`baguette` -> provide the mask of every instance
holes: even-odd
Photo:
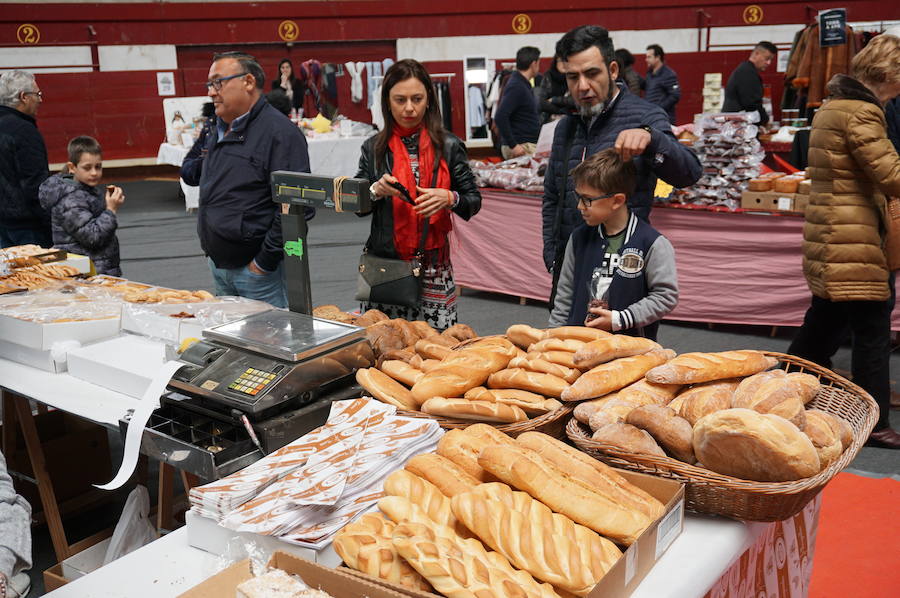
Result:
[[[488,387],[502,389],[512,388],[530,391],[550,397],[559,398],[567,385],[566,380],[550,374],[534,372],[519,368],[510,368],[491,374],[487,381]]]
[[[528,420],[528,415],[519,407],[502,403],[453,398],[433,397],[422,404],[421,410],[428,414],[451,418],[502,423],[514,423]]]
[[[425,509],[420,505],[403,496],[389,495],[380,499],[377,504],[380,511],[385,515],[396,525],[407,521],[417,523],[434,523],[445,526],[449,530],[461,538],[471,538],[472,534],[464,524],[456,518],[451,509],[450,499],[443,496],[449,515],[445,520],[438,520],[431,517]]]
[[[576,524],[566,517],[556,513],[524,492],[515,492],[503,484],[484,484],[472,491],[456,495],[451,502],[454,513],[486,545],[504,556],[514,566],[533,575],[535,579],[547,582],[578,596],[586,596],[622,554],[614,544],[586,527]]]
[[[618,448],[626,452],[655,456],[666,457],[664,453],[654,438],[647,432],[627,423],[618,422],[608,424],[594,432],[592,439]]]
[[[500,403],[519,407],[529,416],[541,415],[562,407],[562,403],[554,399],[549,399],[537,394],[517,389],[499,389],[489,390],[482,387],[477,387],[466,392],[465,399]]]
[[[446,458],[453,462],[481,483],[496,481],[495,477],[490,474],[479,465],[477,460],[480,453],[489,443],[482,439],[468,434],[460,429],[453,429],[446,432],[437,445],[436,453]]]
[[[407,386],[413,386],[417,380],[423,376],[424,372],[411,366],[410,364],[404,361],[389,359],[383,362],[380,368],[380,370],[395,380],[402,383]]]
[[[384,402],[395,406],[401,409],[414,411],[419,409],[419,404],[409,390],[376,368],[363,368],[356,371],[356,380],[362,387],[376,398]]]
[[[491,444],[498,445],[516,446],[514,439],[505,433],[487,424],[480,423],[473,424],[465,428],[464,431],[467,435],[471,435],[481,439]]]
[[[586,345],[586,342],[575,339],[545,338],[532,345],[529,349],[529,352],[551,352],[558,351],[574,353]]]
[[[419,506],[428,517],[434,521],[455,529],[458,527],[458,522],[452,512],[448,497],[443,494],[439,488],[427,480],[405,469],[399,469],[390,474],[384,481],[384,491],[386,495],[404,498]],[[396,524],[401,521],[392,518]]]
[[[568,401],[575,401],[599,397],[621,389],[638,380],[654,367],[664,363],[675,354],[670,350],[653,350],[640,355],[618,359],[614,361],[597,366],[585,373],[561,394],[562,399]]]
[[[509,327],[506,332],[507,338],[518,347],[527,350],[533,344],[539,341],[543,336],[543,330],[537,329],[527,325],[517,324]]]
[[[645,353],[651,350],[662,348],[659,344],[649,339],[621,334],[614,334],[588,343],[574,354],[574,363],[581,368],[592,368],[596,366],[619,358],[628,357]]]
[[[677,414],[688,421],[692,427],[700,418],[714,412],[731,407],[733,394],[739,383],[737,380],[731,379],[710,382],[699,384],[683,392],[679,397],[681,401]]]
[[[511,360],[508,367],[513,368],[520,368],[535,372],[551,374],[563,379],[570,384],[576,380],[581,375],[581,371],[574,368],[570,368],[538,358],[518,357]]]
[[[692,427],[689,421],[679,416],[668,407],[652,404],[639,407],[631,411],[626,418],[626,423],[632,425],[645,431],[651,435],[661,448],[675,458],[691,465],[696,462],[692,442]]]
[[[578,340],[584,342],[590,342],[611,335],[611,333],[594,328],[583,326],[564,326],[562,327],[552,328],[545,330],[543,338],[546,339],[553,338]]]
[[[587,527],[620,543],[631,544],[652,521],[644,513],[624,505],[575,479],[565,471],[558,468],[533,451],[516,446],[495,445],[484,448],[479,458],[479,464],[504,482],[526,492],[552,509]]]
[[[678,385],[658,384],[647,381],[645,377],[619,391],[621,398],[628,399],[648,397],[653,399],[653,402],[657,404],[668,404],[678,393],[682,389],[682,385]]]
[[[497,553],[489,553],[479,541],[473,539],[463,540],[448,532],[443,525],[405,522],[396,526],[392,538],[393,544],[398,553],[440,593],[449,598],[509,597],[532,598],[559,598],[549,584],[540,584],[525,572],[515,570],[504,557]]]
[[[560,469],[566,471],[570,476],[598,492],[607,496],[619,504],[639,511],[654,520],[662,516],[665,510],[664,505],[648,493],[627,481],[612,468],[582,452],[548,435],[538,432],[526,432],[515,438],[517,444],[533,451]]]
[[[588,422],[589,427],[594,431],[610,423],[623,422],[630,412],[640,406],[648,404],[654,404],[651,399],[644,397],[641,402],[635,400],[623,399],[617,394],[615,399],[605,402],[600,408],[595,410],[591,415]]]
[[[646,375],[648,381],[663,384],[693,384],[716,380],[749,376],[773,367],[777,364],[777,360],[758,351],[745,350],[714,353],[688,353],[680,355],[666,363],[650,370]]]
[[[433,397],[461,397],[467,390],[483,384],[491,374],[503,369],[509,362],[511,357],[502,352],[486,349],[466,348],[444,358],[440,366],[426,373],[415,384],[411,390],[413,396],[420,404]]]
[[[526,355],[527,359],[539,359],[568,368],[578,369],[575,364],[574,359],[574,352],[557,350],[539,351],[530,350]],[[560,339],[551,339],[555,341]]]
[[[429,338],[420,340],[415,343],[415,350],[423,359],[442,359],[453,352],[448,346],[447,346],[436,341],[434,336]]]
[[[477,485],[479,481],[450,460],[434,453],[426,453],[415,456],[404,465],[406,470],[432,483],[442,493],[447,497],[451,497],[460,492],[466,491]]]
[[[405,561],[398,555],[392,544],[392,535],[395,525],[379,513],[366,513],[357,520],[347,525],[336,534],[333,541],[334,549],[348,567],[372,576],[413,590],[432,591],[431,585]]]

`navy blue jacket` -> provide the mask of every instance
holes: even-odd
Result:
[[[494,118],[500,133],[502,144],[511,148],[521,143],[537,143],[541,127],[538,102],[531,84],[516,70],[509,77],[503,89],[498,107]]]
[[[283,248],[279,205],[273,202],[270,184],[270,173],[277,170],[309,172],[308,148],[305,137],[287,117],[260,98],[245,118],[240,120],[219,142],[217,131],[213,130],[208,137],[207,153],[202,166],[197,227],[202,248],[218,268],[243,268],[253,260],[262,270],[275,271],[283,257]]]
[[[645,82],[645,100],[659,106],[667,112],[670,123],[675,124],[675,107],[680,99],[681,92],[676,72],[664,64],[656,73],[648,70]]]
[[[702,168],[695,154],[675,139],[666,114],[662,109],[628,92],[620,81],[619,92],[611,107],[594,120],[589,129],[583,118],[577,115],[568,116],[561,119],[554,135],[550,158],[544,180],[544,194],[542,207],[543,257],[547,270],[552,270],[558,248],[561,259],[563,249],[573,229],[584,221],[577,208],[572,177],[568,177],[564,195],[559,189],[563,172],[572,169],[586,157],[612,146],[621,131],[648,126],[651,130],[651,141],[643,156],[635,158],[637,180],[636,191],[628,197],[628,207],[639,214],[648,214],[652,204],[657,177],[676,187],[684,187],[694,184],[702,175]],[[556,230],[557,210],[563,194],[561,226]],[[566,140],[570,136],[574,137],[569,156],[563,156]]]
[[[39,203],[38,191],[40,186],[49,175],[47,153],[44,141],[37,128],[35,119],[11,107],[0,106],[0,226],[12,228],[42,228],[50,232],[49,216]]]

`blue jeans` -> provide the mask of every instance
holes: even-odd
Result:
[[[45,248],[49,248],[53,246],[53,240],[49,227],[43,228],[20,228],[0,227],[0,244],[4,248],[20,245],[34,244]]]
[[[247,266],[233,269],[217,268],[212,259],[208,257],[208,262],[215,284],[215,294],[221,296],[239,296],[266,302],[276,307],[287,308],[287,300],[284,277],[283,260],[275,271],[261,275],[251,272]]]

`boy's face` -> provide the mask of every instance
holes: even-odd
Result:
[[[76,180],[86,185],[94,187],[100,183],[102,176],[102,158],[100,154],[82,153],[77,164],[70,162],[67,163],[70,171]]]
[[[605,222],[618,210],[625,204],[626,200],[625,194],[621,193],[609,194],[580,181],[576,186],[575,190],[578,201],[577,206],[586,224],[591,227],[595,227]]]

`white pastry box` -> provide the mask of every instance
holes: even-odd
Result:
[[[201,338],[204,329],[223,324],[263,311],[270,310],[272,306],[264,302],[235,297],[223,297],[209,302],[178,304],[146,304],[126,303],[122,305],[121,324],[122,330],[149,337],[163,340],[176,346],[188,338]]]
[[[138,399],[142,396],[167,359],[166,345],[161,342],[134,335],[126,334],[115,338],[82,347],[69,351],[67,360],[69,374],[80,379]]]
[[[69,341],[84,343],[112,337],[118,334],[120,326],[120,317],[116,315],[94,319],[74,321],[47,321],[43,322],[19,318],[0,314],[0,339],[8,342],[43,351],[49,351],[54,343]]]
[[[55,351],[51,349],[45,351],[9,342],[0,342],[0,358],[6,359],[11,361],[54,373],[64,373],[67,369],[67,365],[64,351]]]

